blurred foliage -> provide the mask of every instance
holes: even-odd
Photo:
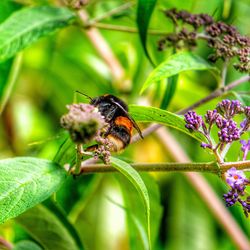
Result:
[[[18,75],[0,119],[0,159],[18,156],[31,156],[51,160],[55,159],[62,164],[73,160],[66,153],[62,159],[55,158],[60,148],[62,156],[69,148],[74,152],[74,146],[67,141],[66,136],[60,125],[60,118],[66,111],[65,106],[75,101],[88,102],[83,96],[75,95],[76,89],[92,97],[108,93],[116,95],[124,100],[129,104],[148,105],[158,108],[168,106],[167,111],[176,112],[190,105],[204,97],[217,88],[216,80],[209,71],[188,71],[180,74],[170,100],[164,101],[166,81],[159,82],[147,88],[143,94],[138,94],[153,68],[146,55],[137,32],[126,32],[103,29],[98,29],[121,64],[125,74],[120,81],[115,80],[107,63],[95,48],[85,31],[74,23],[56,32],[38,40],[23,50]],[[15,220],[10,220],[0,226],[0,237],[16,246],[12,249],[71,249],[110,250],[145,249],[145,210],[136,189],[120,174],[91,174],[74,178],[69,176],[55,196],[23,214]],[[141,175],[149,193],[151,209],[151,227],[153,250],[173,249],[188,250],[236,249],[233,242],[193,188],[181,174],[158,173]],[[158,0],[151,17],[149,29],[168,33],[173,29],[172,24],[165,18],[162,10],[171,8],[184,9],[194,13],[206,13],[211,15],[217,20],[221,20],[234,25],[244,34],[249,34],[249,18],[250,6],[248,0],[213,0],[209,1],[201,0],[184,1],[168,0]],[[142,162],[159,162],[172,160],[171,154],[165,151],[160,142],[153,134],[131,146],[116,156],[127,161]],[[45,5],[61,6],[67,1],[59,0],[0,0],[0,23],[21,8]],[[200,148],[199,143],[184,133],[171,129],[173,135],[193,161],[211,161],[213,157]],[[107,25],[125,26],[137,30],[137,1],[131,1],[131,7],[104,19],[99,22]],[[114,0],[89,0],[84,8],[93,20],[130,1]],[[173,53],[172,48],[160,53],[157,49],[157,42],[162,35],[153,35],[149,32],[147,36],[147,50],[152,60],[158,65]],[[0,97],[1,103],[6,94],[7,84],[15,58],[11,58],[0,63]],[[243,214],[240,207],[234,207],[229,210],[247,236],[250,237],[250,224]],[[249,83],[240,86],[233,92],[229,94],[230,98],[240,98],[249,106]],[[220,198],[226,187],[217,176],[204,175]],[[206,60],[210,50],[201,41],[195,53]],[[226,81],[228,83],[242,76],[230,64]],[[208,109],[213,109],[221,96],[197,109],[198,113],[203,114]],[[231,149],[230,158],[238,159],[240,145],[236,145]],[[216,66],[220,68],[222,63],[218,62]],[[146,125],[140,124],[141,129]]]

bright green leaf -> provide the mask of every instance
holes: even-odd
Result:
[[[107,232],[103,233],[103,227],[105,219],[106,213],[103,209],[107,204],[106,192],[104,181],[108,176],[106,175],[95,175],[93,182],[89,187],[83,186],[87,188],[86,194],[76,201],[72,210],[70,211],[69,218],[72,223],[79,233],[80,238],[87,250],[88,249],[110,249],[108,242],[110,241],[107,238]],[[82,182],[84,182],[86,176],[83,176]],[[98,248],[101,244],[102,248]]]
[[[15,219],[38,243],[45,249],[75,250],[79,250],[79,248],[69,232],[67,230],[59,219],[50,211],[42,205],[38,205],[21,215]]]
[[[153,63],[149,55],[147,48],[147,32],[151,16],[155,6],[157,0],[138,0],[137,15],[137,24],[141,41],[144,51],[147,57],[152,64],[154,64]]]
[[[250,105],[250,92],[246,92],[238,93],[235,91],[231,91],[233,92],[230,92],[226,95],[232,95],[234,99],[236,99],[240,101],[243,105],[248,106]]]
[[[73,199],[77,199],[76,195],[72,195],[72,194],[75,190],[72,191],[68,189],[66,190],[62,188],[65,186],[65,183],[71,179],[71,180],[75,181],[75,179],[73,178],[68,178],[67,180],[57,193],[56,194],[56,202],[53,196],[51,198],[46,200],[43,204],[51,213],[56,216],[58,220],[62,223],[64,227],[67,231],[70,236],[75,242],[80,250],[84,248],[78,232],[77,231],[75,227],[71,222],[68,217],[68,214],[65,209],[65,204],[61,202],[59,203],[60,195],[59,197],[60,192],[62,192],[67,193],[64,195],[70,195],[73,201]],[[72,188],[74,187],[76,190],[77,186],[75,184]],[[69,203],[73,203],[72,200],[71,202],[67,202]]]
[[[0,116],[3,111],[9,99],[12,92],[18,76],[21,65],[22,59],[22,54],[18,54],[14,59],[9,59],[9,60],[2,63],[0,63],[0,76],[1,74],[0,83]]]
[[[42,250],[42,248],[34,242],[27,240],[21,240],[23,241],[19,241],[14,247],[13,250]]]
[[[125,203],[125,207],[122,207],[117,204],[120,207],[126,212],[128,225],[129,230],[128,231],[130,242],[130,250],[142,250],[147,249],[148,244],[147,237],[147,229],[145,221],[145,217],[144,208],[142,203],[137,201],[140,199],[140,195],[138,192],[134,192],[134,188],[128,180],[122,176],[116,175],[118,179],[121,188]],[[157,239],[159,235],[159,231],[162,212],[159,189],[159,187],[154,179],[150,174],[146,173],[140,173],[140,175],[147,187],[148,192],[150,200],[151,226],[151,233],[152,249],[155,249]]]
[[[164,95],[163,96],[163,100],[162,100],[160,108],[163,109],[167,109],[172,99],[173,98],[176,91],[178,80],[178,74],[167,79],[167,85],[165,89]]]
[[[13,1],[7,0],[1,0],[0,5],[0,23],[4,21],[8,16],[19,8],[20,8],[21,5]]]
[[[193,191],[182,176],[176,175],[172,182],[171,191],[169,195],[168,200],[165,200],[165,205],[168,209],[168,218],[170,218],[165,226],[165,230],[166,236],[165,236],[168,240],[165,245],[165,249],[192,250],[199,250],[222,249],[217,247],[215,239],[216,235],[216,230],[211,219],[212,217],[209,211],[195,191]]]
[[[19,11],[17,11],[13,14],[4,22],[0,26],[0,61],[3,61],[13,56],[18,52],[35,42],[40,38],[48,35],[63,27],[67,26],[75,17],[74,13],[67,9],[63,8],[59,8],[47,6],[38,6],[40,7],[24,8]]]
[[[17,64],[18,58],[14,61],[12,58],[0,64],[0,115],[4,106],[4,105],[8,99],[8,95],[11,91],[13,84],[15,81],[15,77],[12,76],[17,76],[17,74],[12,74],[18,71],[13,72],[14,68],[16,68]],[[20,7],[18,3],[12,2],[8,0],[2,0],[0,4],[0,23],[1,23],[16,10]]]
[[[141,90],[141,93],[152,84],[153,84],[161,80],[185,71],[194,70],[209,70],[216,74],[214,75],[218,78],[218,69],[215,67],[210,65],[209,63],[199,56],[189,52],[180,52],[169,57],[152,71],[151,73],[144,84]]]
[[[140,106],[134,105],[130,105],[129,107],[130,113],[135,120],[139,122],[153,122],[163,124],[163,125],[171,127],[189,135],[196,139],[197,140],[202,141],[206,140],[202,134],[194,132],[190,133],[188,129],[185,128],[185,122],[183,117],[170,112],[158,108],[152,107]]]
[[[9,59],[8,61],[1,63],[0,64],[0,76],[1,74],[0,81],[0,98],[1,100],[5,89],[5,87],[7,84],[9,73],[10,73],[13,62],[13,59]],[[0,103],[2,103],[1,101]]]
[[[11,218],[15,217],[30,208],[45,200],[53,193],[57,191],[66,178],[66,171],[57,164],[47,160],[29,157],[18,157],[16,158],[8,159],[0,161],[0,224]]]
[[[150,205],[149,194],[147,188],[138,172],[127,163],[119,159],[112,157],[110,158],[112,166],[115,168],[127,178],[135,187],[142,198],[144,205],[146,213],[147,222],[148,244],[148,249],[151,249],[151,242],[150,223]]]

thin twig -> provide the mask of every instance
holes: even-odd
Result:
[[[0,237],[0,249],[4,249],[9,250],[13,249],[13,245],[5,239],[2,237]]]
[[[86,27],[96,26],[97,23],[103,20],[116,14],[120,13],[125,10],[130,8],[135,4],[131,2],[127,2],[129,3],[126,3],[111,10],[98,17],[94,18],[90,20],[86,23]]]
[[[226,58],[223,65],[221,76],[221,81],[219,87],[224,88],[225,86],[226,78],[228,67],[229,60],[230,59]]]
[[[241,84],[250,80],[250,76],[244,76],[239,79],[238,79],[227,85],[216,90],[209,95],[195,103],[187,108],[181,110],[177,112],[177,114],[182,115],[186,113],[188,111],[198,107],[203,104],[206,103],[211,100],[214,99],[219,96],[230,90],[235,87]]]
[[[108,43],[106,41],[101,34],[98,29],[97,29],[93,27],[92,28],[86,29],[84,30],[86,34],[101,57],[109,67],[111,74],[114,80],[114,85],[119,89],[128,89],[130,85],[130,81],[124,81],[124,79],[125,73],[123,68],[119,61],[114,54]],[[77,12],[82,25],[84,27],[86,23],[87,23],[89,18],[88,14],[85,10],[81,10]]]
[[[97,23],[93,24],[90,22],[91,23],[87,23],[84,27],[86,28],[93,27],[101,29],[110,30],[120,32],[137,33],[139,32],[137,28],[128,26],[120,25],[114,25],[106,23]],[[165,36],[170,34],[164,31],[156,30],[150,30],[150,28],[147,32],[148,34],[158,36]]]

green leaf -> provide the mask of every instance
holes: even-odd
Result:
[[[103,209],[107,204],[107,199],[105,198],[106,192],[104,181],[109,178],[109,175],[95,175],[95,179],[91,185],[91,187],[87,187],[87,193],[82,197],[76,201],[73,208],[70,212],[69,216],[70,220],[80,234],[79,235],[86,249],[97,249],[100,244],[106,246],[101,249],[109,249],[109,247],[106,247],[107,239],[107,233],[103,234],[104,217],[106,217],[106,213]],[[84,181],[85,177],[84,175],[82,181]]]
[[[167,84],[164,95],[163,96],[163,100],[162,100],[160,108],[163,109],[167,109],[175,93],[178,81],[178,74],[167,79]]]
[[[0,83],[0,116],[3,111],[7,102],[8,102],[10,96],[12,92],[17,79],[19,73],[22,60],[22,54],[18,54],[14,59],[9,59],[9,60],[2,63],[0,63],[0,76],[1,74]]]
[[[43,204],[48,210],[56,216],[58,220],[62,223],[64,227],[70,235],[77,245],[79,249],[83,249],[84,248],[78,233],[76,229],[73,225],[69,220],[65,211],[59,204],[58,199],[58,193],[60,192],[57,192],[56,197],[56,202],[53,198],[55,197],[51,197],[51,198],[46,200]],[[73,199],[76,199],[75,195],[74,194]],[[72,197],[72,192],[70,194]],[[66,179],[69,180],[70,178]],[[66,191],[67,193],[69,190]],[[64,192],[65,192],[65,190],[63,190]]]
[[[0,23],[4,21],[9,15],[19,8],[20,8],[21,5],[15,2],[8,0],[1,0],[0,5]]]
[[[18,52],[35,42],[40,38],[48,35],[63,27],[67,26],[75,17],[74,13],[69,10],[65,8],[61,8],[46,6],[38,6],[40,7],[24,8],[19,11],[17,11],[13,14],[4,22],[0,26],[0,61],[3,61],[13,56]]]
[[[170,192],[165,200],[165,205],[167,208],[167,218],[170,218],[165,226],[164,232],[166,233],[165,238],[167,238],[165,249],[192,250],[196,250],[203,249],[205,250],[216,249],[216,228],[212,219],[212,215],[199,196],[188,184],[183,176],[175,175],[175,177],[172,181],[172,186],[169,187]]]
[[[0,115],[2,111],[6,102],[7,102],[8,98],[13,86],[13,84],[15,81],[15,76],[17,76],[15,69],[17,65],[17,61],[19,61],[19,58],[14,59],[10,59],[0,64]],[[8,0],[2,0],[0,4],[0,23],[1,23],[10,15],[16,10],[20,7],[19,4],[12,2]]]
[[[115,168],[127,178],[134,186],[137,190],[141,197],[143,201],[144,207],[146,212],[147,228],[148,240],[148,244],[147,249],[151,249],[151,239],[150,220],[150,203],[149,194],[147,188],[138,172],[127,163],[119,159],[112,157],[110,158],[111,162],[111,165]]]
[[[129,107],[129,111],[132,117],[138,122],[153,122],[163,124],[163,125],[171,127],[189,135],[199,141],[206,141],[205,137],[202,134],[195,132],[190,133],[188,129],[185,128],[185,122],[183,116],[180,116],[175,114],[158,108],[152,107],[140,106],[134,105],[130,105]]]
[[[219,78],[218,74],[219,72],[217,68],[213,66],[212,66],[206,61],[202,58],[197,55],[193,54],[189,52],[180,52],[169,57],[163,62],[153,70],[142,87],[141,92],[141,93],[152,84],[153,84],[161,80],[185,71],[192,70],[209,70],[213,73],[215,73],[215,77],[218,79]]]
[[[124,199],[125,207],[118,205],[120,207],[126,212],[128,225],[128,231],[130,242],[130,250],[142,250],[147,249],[148,244],[147,237],[147,229],[145,221],[145,217],[144,208],[142,203],[137,201],[140,199],[140,195],[138,192],[134,192],[134,188],[131,184],[128,179],[120,175],[116,175],[120,185]],[[147,187],[149,195],[150,201],[151,225],[150,223],[151,229],[152,249],[155,249],[157,239],[159,235],[159,231],[162,213],[162,208],[160,204],[161,202],[160,198],[159,187],[154,179],[150,174],[146,173],[140,173],[142,178]]]
[[[15,219],[44,249],[77,250],[80,249],[74,239],[64,226],[60,220],[50,211],[42,205],[37,205],[39,206],[34,207],[26,212]]]
[[[238,99],[243,105],[248,106],[250,105],[250,92],[246,92],[238,93],[236,91],[232,91],[227,94],[228,95],[232,95],[234,99],[235,98]]]
[[[11,68],[13,64],[13,59],[10,59],[5,62],[1,63],[0,64],[0,76],[1,74],[0,81],[0,103],[2,107],[2,101],[1,101],[5,88],[7,84],[9,74],[11,70]]]
[[[138,0],[137,15],[137,24],[139,32],[140,39],[145,53],[152,65],[154,65],[149,55],[147,48],[147,32],[151,16],[155,6],[157,0]]]
[[[16,158],[8,159],[0,161],[0,224],[11,218],[15,217],[23,212],[48,198],[52,193],[56,192],[65,180],[67,175],[66,171],[57,164],[53,162],[46,160],[29,157],[18,157]]]
[[[27,240],[23,240],[18,242],[17,243],[14,247],[13,250],[42,250],[42,248],[34,242],[32,241]]]

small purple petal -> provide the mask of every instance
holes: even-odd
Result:
[[[206,143],[202,142],[200,146],[203,148],[210,148],[211,150],[212,146],[211,145]]]
[[[243,161],[246,160],[248,152],[250,149],[250,140],[246,141],[247,140],[241,140],[240,142],[242,146],[241,149],[241,150],[243,153]]]

